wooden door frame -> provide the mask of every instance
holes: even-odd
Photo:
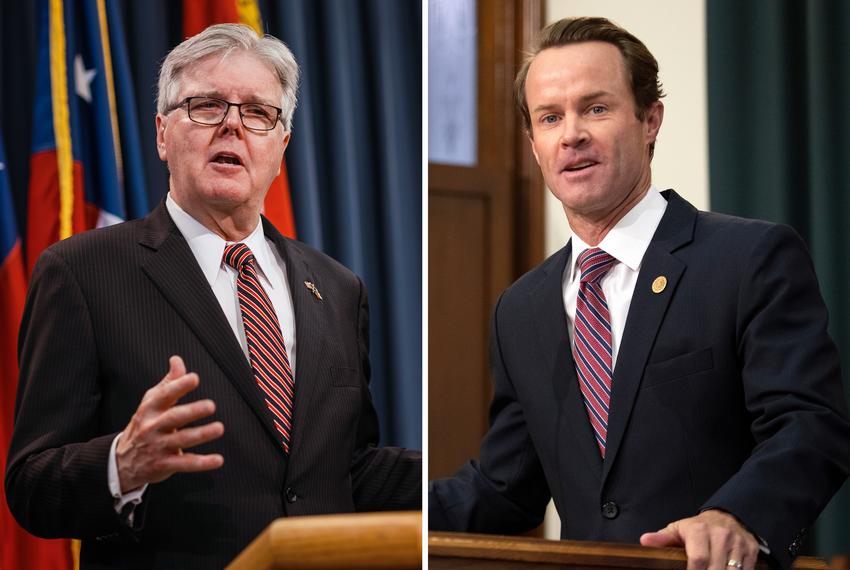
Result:
[[[450,422],[465,434],[464,451],[471,458],[477,456],[477,443],[488,427],[487,412],[492,392],[486,348],[489,334],[489,316],[501,292],[521,275],[542,261],[544,252],[543,223],[544,184],[513,101],[513,80],[533,38],[543,25],[542,0],[478,0],[477,9],[477,157],[477,163],[471,168],[429,163],[429,407],[430,432],[447,433],[443,422]],[[465,291],[464,303],[475,304],[469,312],[476,323],[462,322],[462,329],[475,335],[473,348],[466,352],[446,344],[442,334],[456,333],[458,316],[435,314],[434,306],[451,306],[434,296],[453,294],[448,279],[464,279],[463,275],[439,275],[439,263],[446,261],[432,244],[446,242],[430,232],[439,225],[432,216],[451,211],[451,200],[457,200],[458,207],[468,208],[471,203],[483,220],[474,241],[483,245],[471,271],[482,271],[485,275],[467,279],[481,285],[481,290]],[[455,406],[455,415],[439,413],[446,393],[452,393],[442,382],[466,382],[463,391],[471,400],[469,413],[461,413],[462,406]],[[430,438],[429,470],[432,476],[448,475],[461,465],[448,465],[435,438]],[[446,378],[455,372],[436,346],[442,346],[454,351],[453,356],[475,359],[463,364],[470,376]],[[465,449],[473,440],[475,448]],[[459,454],[456,448],[447,454]]]

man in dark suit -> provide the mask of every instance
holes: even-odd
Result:
[[[562,519],[562,538],[640,543],[651,546],[685,546],[691,568],[753,568],[760,551],[785,568],[797,554],[801,536],[847,476],[850,465],[850,434],[836,348],[827,333],[827,316],[808,253],[798,236],[787,227],[698,211],[672,191],[659,192],[652,186],[650,163],[663,116],[657,63],[645,46],[628,32],[599,17],[558,21],[541,32],[537,49],[518,74],[516,93],[534,152],[550,191],[562,202],[573,236],[569,244],[504,291],[494,312],[491,337],[491,365],[495,386],[490,429],[482,442],[479,461],[472,461],[451,478],[433,481],[428,495],[431,529],[513,533],[538,526],[551,496]]]
[[[298,81],[297,64],[283,42],[238,25],[214,26],[176,47],[165,60],[160,73],[156,144],[170,171],[170,191],[166,201],[144,219],[76,236],[50,247],[36,265],[23,320],[20,349],[21,373],[15,427],[5,481],[10,509],[25,528],[40,536],[82,538],[82,567],[166,568],[211,568],[224,566],[273,520],[281,516],[412,508],[421,503],[421,457],[417,452],[377,447],[377,418],[369,395],[368,318],[365,289],[357,276],[323,254],[283,236],[259,215],[263,199],[280,166],[289,137]]]

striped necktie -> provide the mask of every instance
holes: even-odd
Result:
[[[574,332],[573,355],[577,374],[586,409],[602,456],[604,458],[612,384],[612,338],[609,309],[600,281],[616,261],[612,256],[598,248],[591,248],[584,251],[578,258],[577,263],[581,272],[581,279],[577,299]]]
[[[254,256],[249,248],[242,242],[226,246],[223,257],[224,262],[238,272],[237,291],[251,365],[254,376],[276,428],[280,434],[284,451],[289,454],[292,425],[292,416],[294,393],[294,380],[278,319],[272,303],[258,279]]]

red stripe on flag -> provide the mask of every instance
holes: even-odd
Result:
[[[27,241],[28,248],[27,265],[27,272],[31,275],[36,260],[42,251],[59,238],[59,189],[57,159],[55,150],[36,152],[31,156],[30,165],[31,176],[29,189],[28,206]]]
[[[18,331],[25,300],[26,288],[23,255],[18,241],[4,261],[0,259],[0,473],[5,473],[7,452],[10,443],[13,424],[13,414],[18,375],[16,350]],[[20,527],[9,512],[5,493],[0,493],[0,568],[33,568],[51,570],[66,570],[72,567],[71,553],[67,540],[45,540],[34,537]]]
[[[192,37],[210,25],[218,23],[238,22],[239,20],[236,4],[236,0],[183,0],[183,27],[184,37]]]
[[[60,203],[57,159],[55,150],[36,152],[31,156],[30,165],[31,174],[28,201],[27,244],[27,257],[26,262],[27,274],[31,275],[35,262],[43,250],[59,239],[59,225]],[[82,164],[78,161],[73,162],[74,210],[72,216],[72,225],[73,233],[78,233],[95,227],[99,211],[96,207],[84,203],[84,181]]]
[[[292,208],[290,191],[288,181],[285,161],[282,165],[280,174],[273,181],[265,198],[264,207],[264,214],[275,227],[285,236],[291,238],[296,238],[296,230],[294,216]]]

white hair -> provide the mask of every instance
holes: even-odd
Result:
[[[223,57],[237,50],[245,51],[271,67],[277,75],[282,89],[282,98],[281,103],[282,113],[281,120],[286,131],[291,131],[292,118],[297,102],[297,90],[299,78],[299,69],[292,53],[282,41],[270,35],[259,36],[251,27],[243,24],[218,24],[209,27],[200,33],[182,42],[167,55],[161,66],[158,83],[157,113],[164,114],[178,104],[177,97],[180,90],[180,82],[185,71],[198,61],[210,55],[219,54]]]

